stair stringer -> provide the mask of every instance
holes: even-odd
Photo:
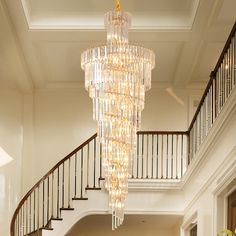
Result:
[[[101,214],[107,214],[109,213],[108,204],[108,195],[106,191],[104,190],[97,191],[93,191],[89,190],[87,194],[88,200],[73,200],[72,203],[72,207],[75,209],[72,211],[61,210],[61,215],[62,221],[56,221],[52,220],[51,225],[53,229],[52,231],[44,230],[43,229],[42,236],[62,236],[66,234],[73,226],[75,224],[81,219],[88,215]]]
[[[183,199],[183,194],[182,190],[162,190],[149,190],[143,191],[130,191],[125,206],[125,214],[132,214],[155,215],[183,215],[185,206]],[[66,234],[77,222],[86,216],[93,215],[110,214],[110,211],[108,207],[108,194],[106,190],[103,189],[98,191],[87,191],[88,200],[74,200],[72,203],[73,211],[62,210],[61,215],[62,221],[56,221],[52,220],[51,227],[54,229],[50,231],[44,229],[41,236],[62,236]]]

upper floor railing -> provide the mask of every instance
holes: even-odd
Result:
[[[141,131],[137,133],[137,154],[134,158],[131,179],[163,179],[168,180],[181,179],[192,159],[193,159],[204,139],[208,134],[214,122],[221,111],[226,101],[236,84],[236,24],[235,24],[214,70],[211,74],[209,82],[187,132],[177,131]],[[40,229],[50,229],[50,224],[51,220],[60,220],[62,210],[73,210],[72,205],[73,200],[87,200],[86,195],[86,191],[92,189],[100,189],[100,182],[103,178],[101,154],[101,149],[96,133],[58,163],[39,181],[34,186],[23,198],[20,202],[13,216],[11,224],[11,236],[19,236],[28,235],[33,232],[39,232]]]
[[[194,116],[188,130],[189,136],[189,162],[191,161],[198,150],[204,139],[208,134],[213,124],[217,117],[220,113],[223,107],[236,84],[236,23],[235,23],[226,43],[214,70],[211,72],[210,79],[201,100]]]

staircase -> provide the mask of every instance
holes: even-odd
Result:
[[[103,187],[103,174],[101,154],[101,147],[98,141],[97,134],[95,134],[69,154],[58,163],[40,180],[36,183],[20,202],[13,216],[11,224],[11,236],[38,235],[48,236],[66,234],[63,230],[68,229],[81,218],[95,210],[103,213],[107,213],[107,195]],[[131,180],[142,180],[144,184],[152,180],[169,182],[172,183],[181,180],[212,127],[230,95],[235,87],[236,81],[236,23],[232,30],[221,55],[214,70],[210,75],[210,79],[190,126],[186,132],[178,131],[142,131],[137,133],[137,154],[134,159]]]

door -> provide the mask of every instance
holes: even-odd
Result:
[[[190,231],[190,236],[197,236],[197,224],[194,226],[193,227]]]
[[[236,189],[228,198],[228,229],[231,229],[229,230],[234,231],[236,228]]]

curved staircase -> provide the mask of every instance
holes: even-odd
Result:
[[[33,187],[24,197],[19,204],[13,216],[11,224],[11,235],[58,235],[57,231],[61,234],[64,227],[57,226],[65,224],[71,227],[78,219],[80,213],[82,215],[93,210],[105,212],[108,212],[108,203],[106,191],[101,191],[103,182],[101,152],[101,147],[98,143],[97,133],[95,134],[59,162],[40,180]],[[138,132],[137,137],[138,144],[137,155],[134,159],[132,175],[132,179],[142,179],[146,181],[153,179],[164,179],[168,181],[181,179],[186,169],[187,161],[187,132]],[[70,214],[73,219],[72,211],[75,211],[75,221],[63,222],[66,214]],[[57,229],[54,234],[49,234],[55,227]],[[173,153],[174,147],[179,149]],[[93,194],[94,191],[99,191],[100,193]],[[105,200],[104,205],[100,202]],[[94,200],[89,201],[89,197]],[[99,205],[97,199],[100,199]]]
[[[105,191],[101,191],[103,180],[101,153],[101,147],[98,142],[97,134],[95,134],[59,162],[40,180],[36,183],[20,202],[12,218],[10,231],[12,236],[37,235],[49,236],[50,235],[64,235],[71,226],[87,214],[94,212],[108,213],[107,202],[107,195]],[[175,132],[165,131],[143,131],[137,133],[137,154],[134,159],[131,179],[136,180],[141,180],[144,184],[154,180],[173,182],[180,180],[205,139],[236,85],[236,70],[235,66],[236,62],[236,23],[232,30],[221,55],[213,72],[211,73],[209,82],[188,130],[185,132],[179,131]]]

